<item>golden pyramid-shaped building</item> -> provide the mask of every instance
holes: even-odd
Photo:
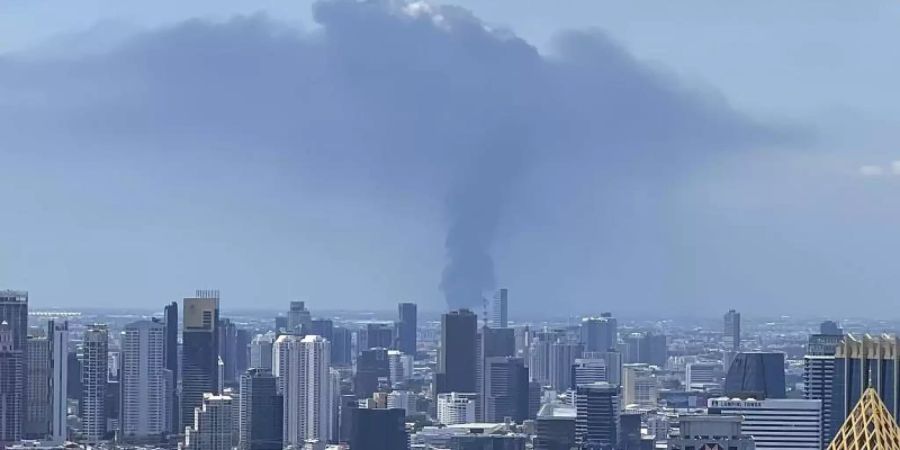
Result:
[[[873,388],[868,388],[863,394],[837,433],[829,446],[827,450],[900,450],[900,429],[885,405]]]

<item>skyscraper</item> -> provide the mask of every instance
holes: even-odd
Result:
[[[249,364],[250,368],[256,368],[272,370],[273,346],[273,340],[271,335],[258,334],[251,342],[250,347],[250,360]]]
[[[405,427],[405,414],[403,409],[373,409],[357,408],[352,410],[353,417],[352,435],[350,441],[350,448],[366,450],[409,450],[409,444]]]
[[[786,398],[786,392],[784,362],[784,354],[779,352],[742,352],[737,354],[727,373],[724,386],[725,395],[731,397],[763,399],[770,398]]]
[[[50,433],[50,425],[51,415],[50,408],[51,396],[50,392],[51,382],[51,342],[45,334],[40,336],[28,336],[26,341],[25,364],[27,368],[25,401],[28,406],[23,428],[23,433],[27,438],[36,439],[45,439]]]
[[[807,450],[818,450],[823,447],[821,423],[821,401],[800,399],[753,399],[743,400],[724,397],[708,400],[708,410],[710,415],[717,414],[743,417],[743,433],[752,437],[758,450],[772,449]]]
[[[23,350],[15,348],[15,334],[9,323],[5,320],[0,320],[0,448],[7,444],[16,443],[23,435],[23,425],[22,420],[25,415],[24,405],[25,359]]]
[[[68,366],[69,358],[68,346],[69,338],[68,324],[66,321],[58,322],[50,320],[48,324],[48,334],[51,340],[51,399],[50,404],[51,412],[50,416],[51,424],[50,437],[53,442],[63,442],[67,437],[67,422],[68,378],[69,370]]]
[[[735,352],[740,351],[741,337],[741,317],[740,313],[731,308],[724,316],[724,336],[727,349],[728,348]]]
[[[438,372],[436,376],[436,393],[455,392],[463,392],[472,393],[476,392],[476,353],[477,318],[475,314],[465,308],[442,315],[440,347],[438,365]]]
[[[584,448],[605,448],[612,447],[618,443],[620,404],[620,398],[619,387],[604,383],[593,384],[577,386],[575,395],[576,411],[576,442]]]
[[[831,412],[831,430],[836,432],[848,416],[853,408],[862,397],[868,388],[874,388],[896,422],[900,416],[900,380],[897,367],[900,367],[900,339],[890,335],[857,337],[848,334],[837,348],[835,357]]]
[[[165,339],[164,354],[165,361],[164,368],[169,371],[166,394],[167,398],[167,431],[174,433],[180,432],[180,412],[177,385],[179,370],[178,337],[179,328],[178,309],[178,303],[173,301],[164,308]]]
[[[234,428],[233,409],[233,399],[229,396],[204,393],[201,399],[201,403],[191,416],[193,420],[192,425],[185,430],[185,442],[184,449],[189,450],[232,450],[232,444]]]
[[[572,387],[571,385],[572,379],[571,375],[573,366],[576,360],[582,357],[583,349],[583,345],[578,342],[571,342],[561,339],[550,345],[550,386],[558,392],[562,392]]]
[[[333,401],[331,389],[330,362],[330,344],[324,338],[314,335],[309,335],[298,341],[290,341],[288,347],[287,366],[284,383],[284,445],[303,446],[306,440],[317,440],[324,442],[330,438]]]
[[[829,320],[825,320],[820,325],[820,334],[825,335],[844,335],[843,331],[836,322]]]
[[[654,373],[648,366],[641,364],[625,365],[622,372],[622,401],[624,406],[632,405],[636,405],[644,407],[656,407],[658,398],[658,384]]]
[[[451,392],[449,393],[441,393],[437,395],[436,409],[438,422],[444,425],[452,425],[475,422],[476,418],[476,400],[477,394],[473,393],[467,393]]]
[[[409,355],[415,356],[417,349],[417,305],[414,303],[399,303],[398,308],[397,337],[397,348],[402,352]]]
[[[833,437],[831,416],[832,412],[832,400],[835,372],[835,353],[837,347],[843,339],[843,334],[814,334],[809,337],[807,348],[807,353],[804,357],[804,370],[803,374],[804,388],[804,399],[822,400],[822,419],[823,441],[828,442]]]
[[[204,393],[218,393],[218,351],[219,295],[218,291],[198,291],[196,297],[183,299],[182,362],[182,387],[180,403],[183,428],[194,424],[194,410],[202,406]]]
[[[625,363],[642,363],[654,365],[665,368],[668,356],[667,339],[666,335],[649,332],[643,333],[632,333],[624,338],[625,346]]]
[[[224,379],[220,381],[220,384],[230,386],[236,385],[239,375],[237,370],[238,350],[238,332],[237,325],[229,319],[221,318],[217,327],[218,333],[218,354],[222,361],[223,365],[223,369]]]
[[[311,334],[320,336],[327,340],[327,341],[332,342],[333,338],[333,333],[334,325],[332,320],[328,319],[313,319],[310,321],[309,332],[306,334]]]
[[[2,290],[0,293],[0,322],[6,321],[12,334],[12,341],[13,349],[25,352],[28,326],[28,292],[22,291]]]
[[[239,450],[281,450],[283,446],[283,397],[277,393],[276,379],[269,369],[251,368],[241,376],[239,415],[240,419],[239,432]]]
[[[873,388],[867,388],[849,414],[845,422],[837,429],[835,437],[828,446],[828,450],[867,450],[896,449],[900,440],[900,428],[894,418]]]
[[[387,323],[369,323],[363,331],[359,335],[359,352],[372,348],[384,348],[389,349],[394,348],[394,335],[393,324]]]
[[[575,406],[553,403],[547,403],[542,407],[537,415],[535,425],[534,450],[570,450],[576,447],[576,422],[577,412]]]
[[[491,310],[490,325],[494,328],[506,328],[508,325],[508,291],[505,287],[496,291],[493,297],[491,305]]]
[[[485,359],[485,379],[480,398],[484,409],[482,418],[486,422],[503,422],[507,417],[518,423],[528,418],[528,396],[529,390],[528,371],[522,359],[505,356],[499,357],[489,357]]]
[[[168,398],[165,362],[166,328],[162,323],[151,321],[138,321],[126,325],[123,332],[121,345],[122,351],[122,371],[120,379],[120,386],[122,390],[122,422],[121,427],[124,439],[141,438],[163,435],[169,427],[166,402]]]
[[[347,328],[335,326],[333,330],[332,355],[332,365],[338,367],[349,367],[352,363],[352,332]]]
[[[388,355],[388,350],[381,348],[371,348],[363,351],[357,359],[356,372],[354,378],[354,393],[359,398],[367,398],[377,391],[380,379],[390,379],[390,361]]]
[[[305,302],[301,301],[291,301],[289,310],[287,316],[287,332],[300,335],[306,332],[306,327],[310,326],[311,318],[311,313],[305,306]]]
[[[585,347],[585,351],[598,352],[605,352],[615,348],[618,341],[617,321],[610,312],[605,312],[599,317],[590,317],[582,319],[581,332],[581,340]]]
[[[81,414],[82,418],[82,432],[84,440],[89,443],[96,443],[104,439],[107,431],[106,412],[108,360],[108,330],[106,325],[96,324],[91,326],[84,332],[82,366],[81,374],[82,388]]]

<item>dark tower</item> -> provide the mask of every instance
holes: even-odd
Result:
[[[183,305],[182,391],[181,398],[181,429],[194,424],[194,409],[201,406],[204,393],[218,393],[218,343],[219,303],[218,291],[198,291],[196,298],[184,298]]]
[[[239,450],[281,450],[283,446],[283,397],[277,393],[277,386],[276,379],[269,369],[252,368],[240,376],[239,433]]]
[[[353,409],[352,430],[353,428],[350,444],[350,449],[371,450],[404,450],[409,449],[409,445],[405,425],[405,414],[403,409],[358,409]]]
[[[440,347],[438,366],[438,372],[436,376],[436,394],[449,392],[476,393],[477,389],[476,381],[477,349],[476,339],[477,333],[477,316],[467,308],[443,314],[442,319]]]
[[[724,386],[725,395],[729,397],[747,398],[752,397],[757,399],[776,398],[786,398],[786,391],[784,361],[784,354],[779,352],[743,352],[737,354],[727,373]]]
[[[397,349],[406,354],[415,356],[417,348],[417,305],[414,303],[399,303],[398,310],[399,320],[397,324]]]
[[[178,313],[178,302],[173,302],[164,307],[165,340],[164,349],[164,367],[171,372],[172,381],[169,392],[167,393],[168,401],[171,406],[169,410],[172,413],[169,419],[168,429],[172,432],[178,432],[180,422],[179,417],[180,410],[178,406],[177,386],[179,370],[178,345],[178,332],[179,328]]]

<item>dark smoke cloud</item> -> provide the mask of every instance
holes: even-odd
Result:
[[[600,32],[574,32],[561,35],[552,54],[546,56],[508,31],[491,29],[465,10],[417,2],[334,0],[315,3],[314,18],[322,28],[306,33],[261,16],[235,18],[225,23],[192,21],[134,36],[108,52],[70,56],[11,55],[0,59],[0,130],[15,147],[52,156],[73,151],[111,156],[166,155],[185,164],[211,164],[215,161],[272,161],[328,189],[362,195],[371,190],[386,196],[423,196],[446,203],[446,264],[440,286],[450,308],[477,305],[484,292],[496,286],[492,250],[511,198],[544,199],[541,214],[578,211],[565,205],[626,178],[647,180],[662,191],[684,169],[711,155],[738,150],[772,138],[772,133],[736,113],[714,94],[686,89],[674,79],[640,64]],[[577,215],[560,219],[578,223]]]

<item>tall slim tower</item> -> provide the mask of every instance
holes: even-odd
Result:
[[[50,341],[46,335],[28,336],[26,343],[25,364],[28,368],[26,374],[27,384],[25,399],[28,406],[23,428],[23,433],[27,438],[36,439],[45,439],[50,433],[50,384],[51,361],[50,356]]]
[[[581,340],[585,347],[585,351],[594,352],[606,352],[615,349],[618,341],[617,320],[608,312],[603,312],[600,317],[587,317],[582,320],[581,331]]]
[[[495,328],[506,328],[508,325],[508,289],[503,288],[496,291],[493,297],[491,312],[491,326]]]
[[[0,322],[6,321],[12,334],[12,344],[14,349],[24,352],[26,344],[28,325],[28,293],[24,291],[1,290],[0,293]]]
[[[15,336],[12,328],[7,321],[3,320],[0,323],[0,447],[7,443],[16,443],[22,436],[24,409],[24,391],[25,369],[24,352],[15,347]]]
[[[180,432],[180,410],[178,403],[179,400],[177,390],[179,371],[178,338],[179,328],[178,307],[178,303],[173,301],[164,308],[165,339],[164,354],[165,361],[164,368],[169,371],[168,389],[166,393],[167,399],[168,422],[167,427],[168,431],[173,432]]]
[[[193,420],[192,426],[186,428],[185,443],[184,448],[190,450],[232,450],[233,431],[234,427],[233,410],[233,397],[208,393],[204,393],[199,407],[196,408],[192,416]]]
[[[331,409],[333,405],[330,377],[330,343],[320,336],[310,335],[299,340],[295,339],[288,344],[284,388],[284,444],[302,448],[306,440],[318,440],[325,443],[331,436]]]
[[[576,442],[584,448],[605,448],[614,446],[618,442],[620,409],[620,394],[619,387],[604,383],[595,383],[586,385],[577,386],[575,398],[576,406]]]
[[[305,332],[311,321],[311,313],[305,306],[305,302],[301,301],[291,301],[287,317],[287,332],[294,334],[301,334]]]
[[[239,424],[239,450],[281,450],[283,446],[283,397],[277,393],[276,379],[269,369],[251,368],[241,376],[240,385]]]
[[[468,309],[462,309],[442,315],[442,321],[438,369],[435,394],[452,392],[469,393],[477,393],[477,388],[476,380],[477,350],[476,338],[477,334],[477,316]]]
[[[166,341],[166,327],[161,323],[149,321],[137,321],[125,326],[122,338],[122,373],[120,379],[122,394],[122,430],[126,439],[162,435],[168,427],[166,413],[166,383],[164,350]]]
[[[106,406],[108,371],[108,329],[106,325],[100,324],[91,325],[84,333],[83,342],[83,353],[81,377],[83,387],[81,408],[82,414],[82,432],[84,440],[89,443],[96,443],[104,439],[107,431],[106,422]]]
[[[196,297],[183,299],[182,362],[182,391],[180,400],[182,428],[193,425],[194,421],[194,410],[202,406],[204,393],[218,393],[218,332],[217,327],[219,320],[219,291],[198,291]]]
[[[417,348],[417,305],[414,303],[399,303],[398,310],[399,320],[397,324],[398,344],[397,349],[406,354],[415,356]]]
[[[51,441],[58,443],[67,440],[67,424],[68,374],[68,369],[69,354],[68,350],[69,336],[68,325],[66,321],[58,322],[50,320],[48,324],[48,335],[51,340],[51,399],[50,403],[51,415]]]
[[[731,308],[724,316],[724,335],[726,346],[730,347],[732,351],[740,351],[741,335],[741,317],[740,313]]]

